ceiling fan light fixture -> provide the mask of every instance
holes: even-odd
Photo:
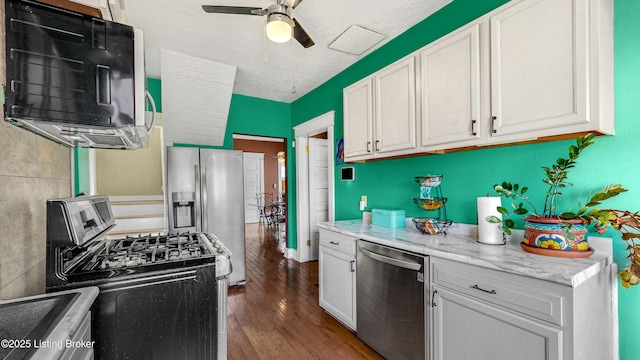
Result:
[[[272,13],[268,15],[267,20],[265,27],[266,34],[269,39],[274,42],[279,43],[283,43],[287,42],[291,39],[292,35],[292,28],[291,21],[290,17],[285,14],[277,13]]]

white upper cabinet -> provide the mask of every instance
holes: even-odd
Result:
[[[491,111],[494,118],[492,126],[493,136],[521,133],[576,125],[575,130],[597,130],[598,126],[589,123],[598,119],[591,115],[589,105],[589,74],[588,1],[574,0],[536,0],[522,2],[510,7],[490,18],[491,38]]]
[[[504,5],[377,72],[366,79],[345,89],[345,158],[348,162],[450,149],[513,143],[536,139],[550,140],[555,136],[588,132],[614,134],[613,91],[613,0],[512,0]]]
[[[416,148],[416,118],[415,95],[415,61],[413,57],[409,57],[386,68],[375,76],[375,132],[374,147],[376,153],[387,153]]]
[[[370,157],[373,153],[373,93],[372,78],[366,78],[344,89],[343,93],[344,111],[344,150],[345,158],[362,157]]]
[[[425,47],[420,53],[421,81],[421,119],[422,123],[421,142],[423,146],[449,143],[464,140],[476,139],[480,137],[481,120],[480,107],[481,103],[480,92],[480,24],[476,23],[470,26],[465,27]]]
[[[344,137],[345,159],[349,161],[356,161],[398,155],[414,151],[417,145],[416,128],[415,60],[413,56],[401,60],[362,80],[344,89],[343,93],[344,111]]]

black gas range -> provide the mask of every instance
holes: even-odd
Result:
[[[226,297],[229,275],[231,271],[230,252],[215,235],[203,233],[159,234],[144,234],[109,240],[105,235],[115,224],[108,198],[99,196],[47,200],[47,292],[87,286],[99,286],[100,294],[92,310],[92,335],[96,341],[95,355],[100,359],[226,359]]]

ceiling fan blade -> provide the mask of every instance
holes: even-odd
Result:
[[[294,32],[293,36],[303,47],[308,48],[314,45],[315,43],[310,37],[309,35],[295,18],[291,20],[293,20],[294,24],[293,30]]]
[[[203,10],[208,13],[219,13],[230,14],[253,15],[262,16],[267,14],[267,10],[259,8],[253,7],[224,6],[206,5],[202,5]]]
[[[291,7],[294,9],[300,4],[302,0],[295,0],[294,4]]]

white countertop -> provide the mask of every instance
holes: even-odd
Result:
[[[478,243],[477,238],[471,231],[466,234],[455,233],[455,224],[446,235],[423,235],[412,227],[394,229],[366,224],[359,219],[318,223],[318,227],[361,239],[416,253],[452,260],[482,267],[549,281],[564,285],[575,287],[604,269],[613,262],[610,251],[597,249],[593,255],[587,258],[561,258],[539,255],[526,252],[519,246],[520,240],[514,237],[504,245],[490,245]],[[591,243],[596,240],[589,239]]]
[[[73,303],[50,333],[45,340],[50,344],[63,345],[62,350],[55,346],[39,348],[30,359],[35,360],[47,360],[58,359],[65,349],[64,346],[67,340],[71,339],[75,334],[84,317],[91,307],[99,293],[99,288],[94,286],[69,290],[26,297],[5,301],[0,301],[0,304],[6,304],[17,303],[29,300],[45,299],[71,293],[79,293],[80,295]]]

